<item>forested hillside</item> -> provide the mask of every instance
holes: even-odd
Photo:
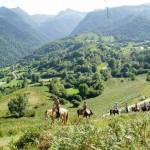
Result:
[[[2,67],[12,63],[18,60],[23,56],[29,55],[31,52],[41,46],[47,42],[51,40],[57,39],[61,37],[64,37],[70,34],[71,32],[85,15],[85,13],[76,12],[71,10],[67,10],[62,12],[57,15],[52,17],[51,15],[39,15],[31,16],[21,9],[19,8],[9,9],[5,7],[0,7],[0,43],[0,53],[1,51],[0,67]]]
[[[72,37],[68,37],[49,43],[45,45],[39,49],[33,52],[33,54],[26,57],[20,61],[15,65],[14,65],[9,69],[16,70],[22,74],[18,77],[21,81],[19,85],[19,88],[27,85],[28,83],[33,84],[37,83],[44,84],[44,82],[40,83],[40,79],[49,81],[51,80],[49,88],[50,92],[60,97],[70,101],[72,100],[72,96],[79,95],[82,99],[95,97],[101,94],[105,90],[103,86],[103,82],[108,81],[111,77],[120,78],[127,78],[130,80],[134,81],[137,75],[147,74],[147,80],[149,80],[150,60],[149,42],[141,43],[116,44],[107,37],[102,36],[96,33],[84,33],[77,36]],[[68,95],[67,90],[71,88],[74,91],[71,96]],[[1,71],[1,76],[5,77],[8,71]],[[84,88],[84,91],[80,90]],[[105,40],[108,38],[110,40]]]
[[[47,40],[47,38],[43,35],[41,34],[37,31],[33,29],[30,25],[25,22],[16,14],[12,11],[4,7],[1,7],[0,10],[0,54],[1,52],[0,59],[0,67],[10,64],[15,61],[19,60],[22,57],[29,54],[34,50],[45,43]]]
[[[51,40],[53,40],[61,38],[69,35],[82,19],[85,17],[86,13],[83,13],[75,11],[68,9],[64,11],[61,11],[59,14],[52,18],[47,19],[46,21],[41,24],[40,25],[39,30],[46,34],[49,38]]]
[[[146,4],[145,5],[133,6],[127,6],[112,8],[107,9],[109,10],[101,10],[89,13],[79,24],[74,30],[72,33],[73,35],[84,32],[91,31],[96,31],[104,35],[114,35],[117,41],[130,40],[149,40],[149,36],[150,32],[149,29],[150,15],[150,5]]]

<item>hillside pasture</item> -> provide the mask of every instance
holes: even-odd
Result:
[[[16,141],[23,135],[27,132],[26,131],[40,130],[41,133],[45,132],[53,136],[57,136],[58,129],[64,130],[59,132],[62,134],[66,134],[71,141],[74,133],[75,136],[78,133],[78,141],[84,132],[79,133],[70,132],[77,129],[74,128],[82,127],[78,130],[83,129],[87,127],[90,131],[93,129],[98,130],[102,130],[106,133],[105,129],[109,129],[111,123],[115,122],[120,126],[119,124],[122,123],[122,127],[126,130],[124,126],[124,122],[130,122],[130,120],[134,119],[134,123],[138,121],[139,116],[141,120],[145,118],[142,113],[137,114],[131,113],[131,115],[120,115],[115,117],[111,121],[109,117],[102,118],[102,114],[107,113],[114,105],[115,101],[119,101],[119,106],[124,106],[125,102],[128,102],[128,104],[132,104],[136,102],[140,101],[142,95],[143,96],[150,97],[150,83],[146,82],[145,79],[146,75],[142,76],[138,76],[135,81],[132,81],[127,79],[119,78],[115,79],[113,78],[105,82],[104,83],[105,89],[101,96],[94,98],[86,100],[88,105],[88,108],[92,110],[94,114],[91,118],[85,119],[87,118],[77,117],[76,110],[79,108],[75,108],[69,107],[72,105],[66,104],[61,106],[69,110],[69,122],[66,128],[60,121],[56,120],[55,125],[51,125],[51,120],[49,119],[46,123],[44,114],[45,110],[52,108],[52,104],[53,102],[48,91],[48,87],[46,86],[28,87],[17,91],[9,95],[5,96],[0,99],[0,137],[1,135],[0,142],[0,147],[7,147],[8,143],[13,139]],[[8,101],[20,93],[26,93],[29,99],[29,108],[35,112],[35,116],[33,117],[11,118],[8,111],[7,106]],[[77,92],[77,90],[72,88],[68,89],[69,93]],[[83,102],[81,102],[80,109],[83,105]],[[67,131],[70,135],[70,136],[66,133]],[[145,113],[145,114],[147,118],[147,113]],[[60,140],[62,140],[60,135]],[[100,134],[103,135],[103,133]],[[147,131],[147,126],[146,129]]]

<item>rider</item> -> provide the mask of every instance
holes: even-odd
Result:
[[[116,102],[115,101],[114,109],[117,110],[119,109],[118,103]]]
[[[136,102],[135,105],[135,110],[138,110],[138,106]]]
[[[88,103],[84,102],[83,109],[83,114],[86,112],[87,108],[87,104]]]
[[[60,115],[60,103],[58,98],[56,97],[54,98],[53,109],[56,109],[57,111],[57,117],[61,116]]]
[[[125,107],[126,112],[127,114],[129,110],[128,109],[128,104],[126,102]]]

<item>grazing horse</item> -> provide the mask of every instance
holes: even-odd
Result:
[[[56,109],[50,109],[45,111],[45,117],[46,121],[50,116],[52,120],[52,123],[54,123],[54,121],[57,117],[58,119],[61,118],[63,123],[66,124],[67,124],[69,115],[68,112],[68,110],[64,108],[60,108],[60,116],[58,116],[57,111]]]
[[[110,112],[110,117],[112,114],[116,115],[114,114],[119,114],[119,110],[117,109],[111,109]]]
[[[87,118],[88,115],[90,118],[91,114],[92,116],[93,114],[92,110],[87,110],[79,109],[77,110],[78,118],[81,114],[82,116]]]

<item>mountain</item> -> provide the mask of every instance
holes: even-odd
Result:
[[[150,20],[141,16],[127,16],[126,18],[119,21],[113,24],[112,25],[112,26],[103,27],[95,29],[95,31],[96,31],[103,34],[104,35],[113,35],[117,41],[123,42],[124,41],[136,41],[141,40],[150,40]]]
[[[69,35],[82,19],[85,17],[86,13],[83,13],[75,11],[68,9],[64,11],[62,11],[57,15],[54,17],[54,16],[46,20],[45,22],[41,23],[39,30],[41,31],[49,37],[49,39],[53,40],[56,39],[64,37]]]
[[[34,14],[36,15],[31,15],[32,19],[36,22],[37,22],[39,26],[40,24],[46,22],[44,21],[50,20],[55,18],[55,15],[45,14]]]
[[[13,11],[9,9],[4,7],[0,7],[0,54],[1,52],[0,67],[1,67],[5,65],[10,64],[15,60],[17,61],[20,58],[30,53],[35,49],[44,44],[47,40],[47,38],[34,29],[31,25],[26,22],[18,15]]]
[[[92,12],[88,14],[87,15],[78,25],[73,31],[71,34],[72,35],[73,35],[84,32],[92,31],[96,31],[96,29],[99,29],[101,28],[102,33],[105,32],[106,29],[109,29],[110,33],[113,32],[108,28],[113,28],[113,31],[115,27],[117,27],[116,29],[117,31],[118,26],[115,26],[120,22],[125,19],[130,17],[131,16],[139,16],[143,17],[147,19],[150,19],[150,6],[148,3],[147,5],[131,6],[125,6],[113,8],[108,8],[108,10],[101,10]],[[97,30],[99,31],[101,30]],[[127,26],[127,23],[126,24]]]
[[[33,19],[31,16],[20,8],[18,7],[10,9],[23,19],[23,21],[27,23],[34,28],[38,26],[38,23],[34,20]]]

